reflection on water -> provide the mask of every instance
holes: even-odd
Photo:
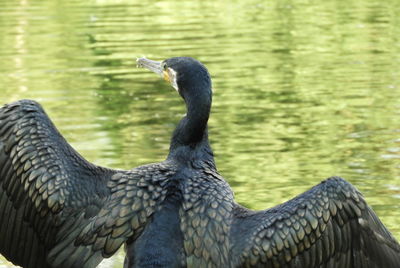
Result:
[[[306,1],[220,1],[133,1],[113,0],[79,1],[3,1],[0,10],[0,102],[4,103],[23,98],[32,98],[41,102],[69,142],[91,161],[110,167],[129,169],[144,163],[160,161],[166,156],[171,132],[184,111],[183,103],[169,86],[144,70],[134,68],[135,57],[144,55],[158,59],[181,55],[196,57],[208,66],[214,81],[214,102],[210,125],[210,134],[219,170],[232,186],[239,202],[254,209],[262,209],[287,200],[332,175],[342,175],[359,188],[384,222],[395,235],[400,239],[400,128],[398,120],[400,115],[399,64],[399,3],[395,1]],[[122,255],[110,261],[120,268]],[[8,266],[1,259],[0,267]]]

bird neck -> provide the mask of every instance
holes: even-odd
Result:
[[[203,94],[192,94],[188,96],[183,96],[186,104],[187,112],[186,116],[182,118],[175,130],[172,137],[170,148],[169,158],[174,158],[180,162],[190,162],[192,163],[204,161],[215,167],[212,150],[209,144],[208,137],[207,124],[211,107],[211,90],[209,94],[204,94],[204,91],[193,91],[196,92],[203,92]]]

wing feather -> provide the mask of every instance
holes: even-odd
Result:
[[[90,219],[84,217],[88,207],[95,207],[99,211],[110,193],[106,183],[116,171],[98,167],[86,161],[67,143],[54,126],[39,104],[33,101],[23,100],[0,107],[0,253],[16,264],[25,267],[49,267],[46,258],[50,251],[59,241],[59,237],[66,237],[72,240],[81,232],[71,233],[71,227],[82,226],[89,223]],[[67,220],[70,215],[77,216],[73,225]]]
[[[52,264],[56,267],[60,266],[65,267],[94,267],[101,259],[112,255],[129,239],[135,240],[140,235],[148,221],[152,215],[165,199],[167,195],[167,191],[164,186],[174,172],[173,171],[163,172],[162,162],[137,168],[124,174],[120,173],[112,176],[108,184],[112,193],[100,211],[83,227],[75,224],[69,229],[71,234],[65,239],[61,239],[59,243],[52,249],[49,255]]]
[[[327,180],[316,186],[309,191],[277,207],[264,211],[254,212],[238,207],[235,223],[232,229],[233,239],[236,243],[233,249],[233,256],[239,256],[235,264],[240,267],[254,267],[266,265],[271,263],[280,267],[338,267],[345,268],[380,267],[395,268],[400,266],[400,245],[380,221],[374,212],[366,203],[363,197],[351,184],[340,178],[335,177]],[[239,239],[246,243],[238,243]],[[245,226],[249,227],[246,231]]]

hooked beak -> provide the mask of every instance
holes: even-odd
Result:
[[[163,77],[163,73],[162,62],[150,60],[143,57],[137,59],[137,63],[138,67],[146,68],[147,69],[157,74],[162,77]]]
[[[143,57],[137,59],[137,63],[138,67],[142,67],[147,69],[157,74],[165,80],[165,81],[170,82],[171,85],[179,92],[178,86],[177,83],[177,73],[171,68],[170,67],[166,68],[163,67],[163,62],[155,61],[147,59]]]

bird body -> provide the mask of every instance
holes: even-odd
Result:
[[[179,123],[172,136],[169,154],[165,161],[141,166],[128,171],[108,169],[89,163],[70,146],[57,130],[38,103],[26,99],[0,107],[0,253],[15,264],[25,267],[95,267],[103,258],[110,257],[124,244],[126,251],[124,267],[286,267],[394,268],[400,267],[400,246],[378,218],[355,187],[339,177],[333,177],[281,205],[262,211],[252,211],[237,204],[230,186],[217,171],[212,151],[208,141],[207,126],[212,101],[211,80],[205,67],[195,59],[181,57],[159,62],[139,58],[139,64],[161,75],[179,92],[187,107],[187,114]]]

